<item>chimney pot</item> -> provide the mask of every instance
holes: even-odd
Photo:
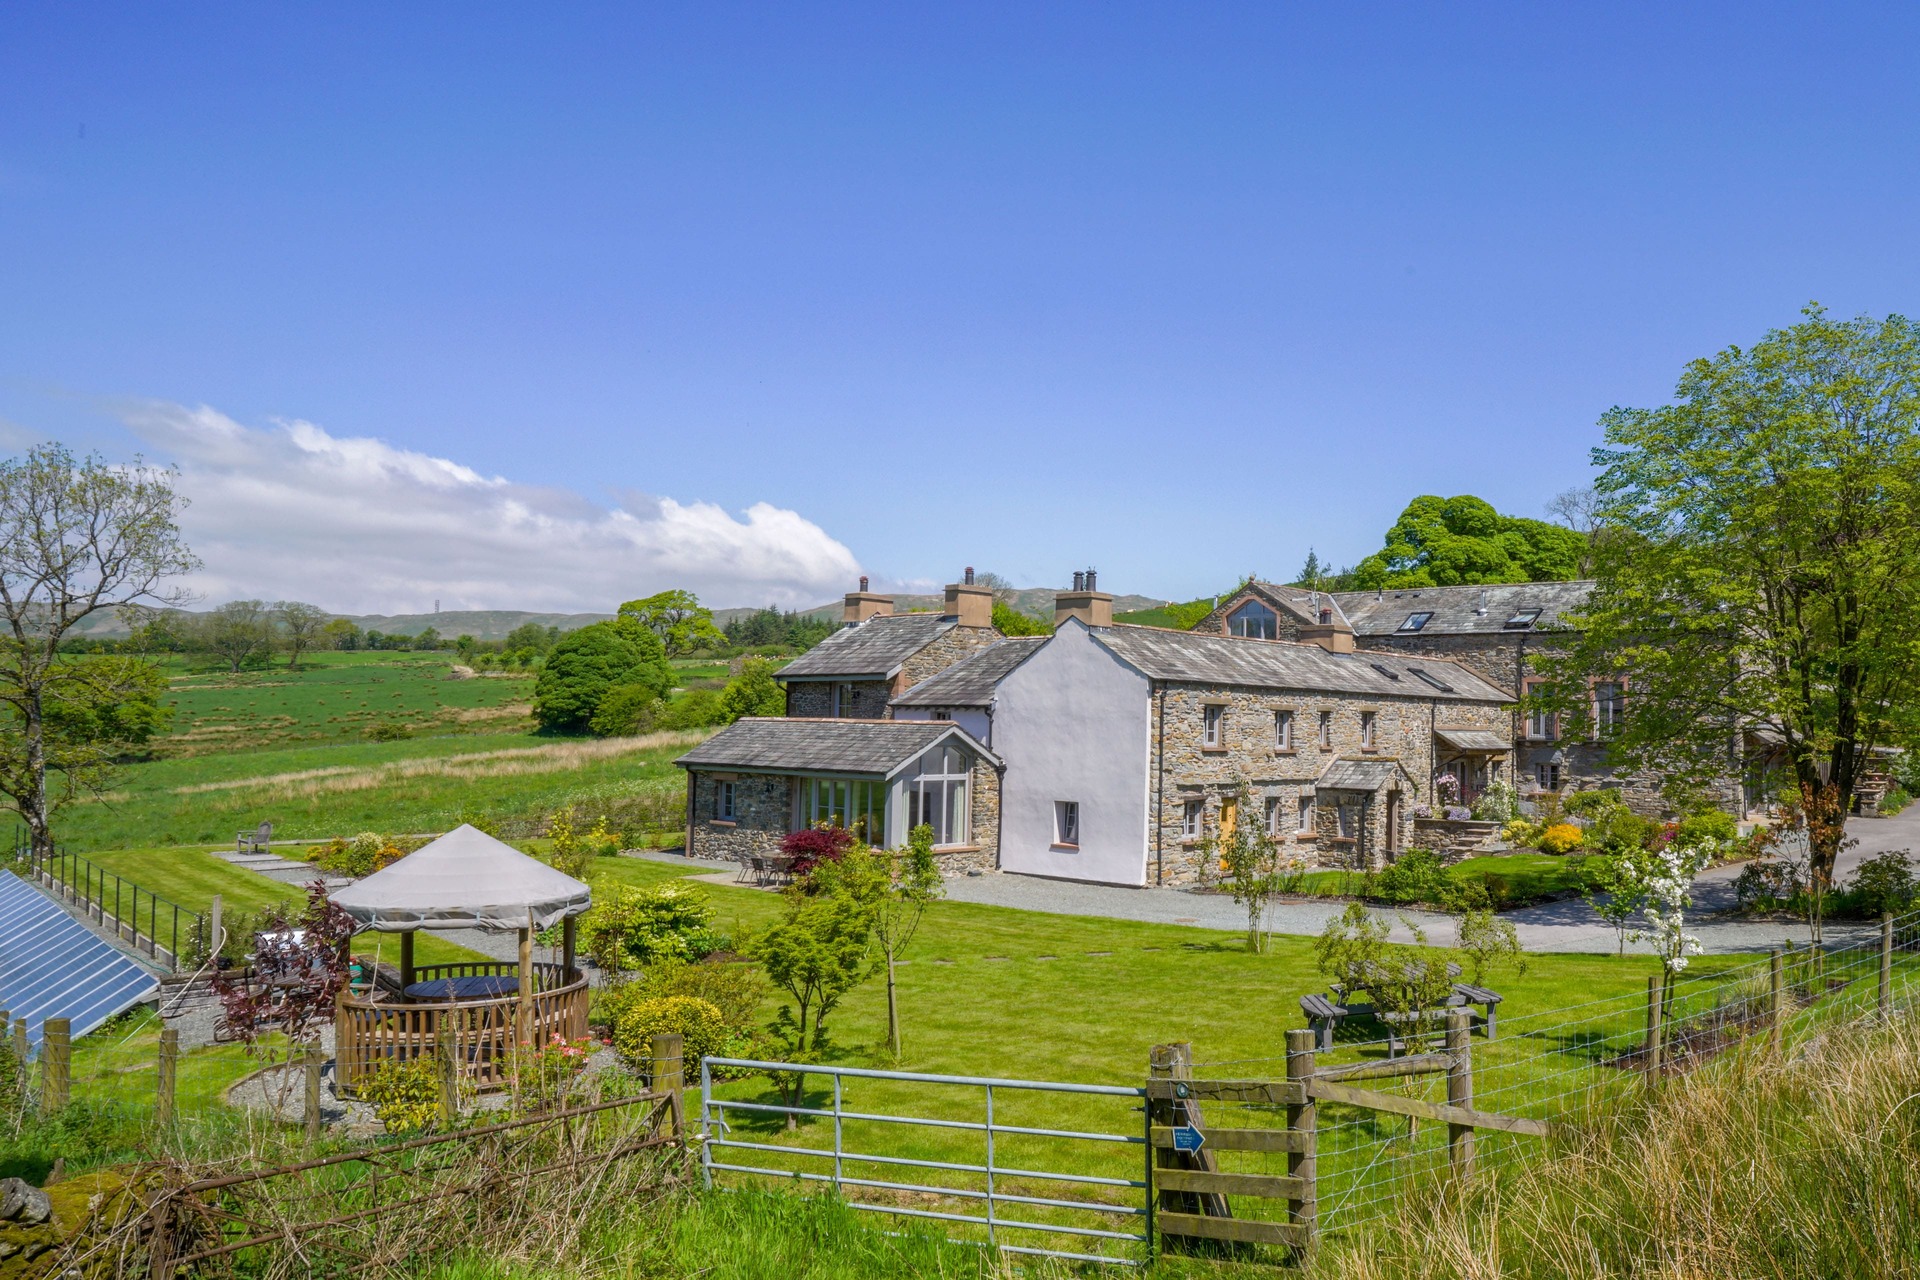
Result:
[[[1090,567],[1086,570],[1086,579],[1085,577],[1086,591],[1097,591],[1097,572],[1094,568]]]
[[[1085,590],[1085,578],[1084,571],[1074,571],[1072,577],[1072,591],[1079,592]]]
[[[966,566],[964,574],[964,585],[973,585],[975,581],[975,572],[973,566]]]
[[[1330,624],[1332,620],[1332,609],[1324,607],[1320,609],[1318,617],[1321,624]]]
[[[862,575],[859,580],[859,591],[866,594],[869,590],[869,579],[867,575]]]

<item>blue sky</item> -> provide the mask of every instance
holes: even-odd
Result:
[[[0,16],[0,420],[9,444],[45,438],[179,462],[208,593],[300,596],[334,608],[596,607],[685,580],[719,604],[828,599],[858,570],[890,584],[940,583],[969,563],[1040,585],[1095,563],[1110,589],[1185,598],[1245,573],[1291,574],[1310,545],[1342,564],[1366,555],[1414,494],[1474,492],[1519,515],[1583,480],[1602,411],[1665,400],[1685,361],[1790,322],[1810,298],[1844,314],[1913,312],[1920,279],[1920,11],[1910,6],[953,6],[335,6],[9,6]]]

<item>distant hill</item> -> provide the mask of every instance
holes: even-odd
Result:
[[[430,627],[449,640],[465,634],[484,641],[504,639],[515,628],[529,621],[543,626],[557,626],[567,631],[612,618],[612,613],[556,613],[507,610],[460,610],[401,615],[341,615],[365,630],[377,630],[385,634],[416,635]],[[128,628],[111,612],[96,615],[79,629],[81,634],[110,638],[128,634]]]
[[[1027,588],[1014,591],[1009,602],[1015,611],[1052,621],[1057,588]],[[892,597],[895,612],[938,610],[944,606],[944,594],[897,594]],[[1165,606],[1166,601],[1137,595],[1114,596],[1113,606],[1116,613],[1155,609]],[[843,606],[839,601],[806,610],[806,615],[838,620]]]

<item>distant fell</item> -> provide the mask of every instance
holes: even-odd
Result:
[[[1048,588],[1013,589],[1005,598],[1014,611],[1050,621],[1053,617],[1058,589]],[[944,594],[897,594],[892,597],[894,612],[937,611],[944,606]],[[1164,600],[1137,595],[1116,595],[1113,601],[1115,614],[1160,608],[1169,603]],[[839,619],[843,606],[839,601],[804,610],[806,616]]]

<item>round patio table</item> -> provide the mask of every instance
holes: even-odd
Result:
[[[518,989],[517,977],[508,975],[468,975],[415,982],[404,989],[404,997],[414,1000],[460,1000],[496,997],[515,993]]]

